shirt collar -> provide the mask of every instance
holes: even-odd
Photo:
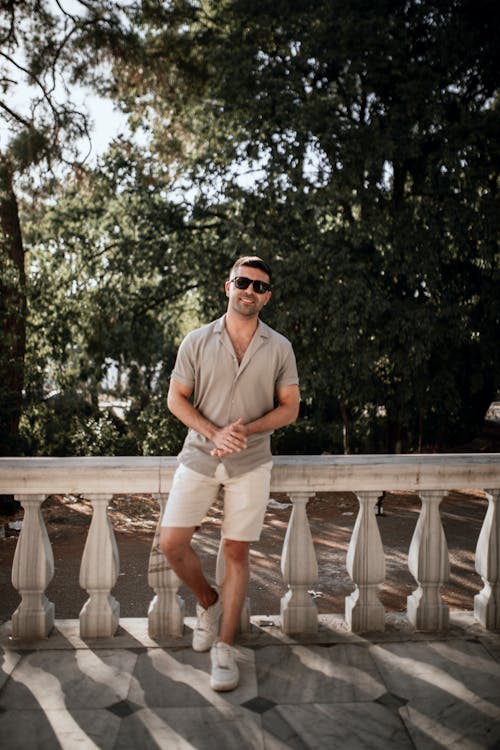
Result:
[[[257,327],[256,334],[262,338],[269,338],[269,327],[259,318]],[[220,334],[224,333],[226,329],[225,322],[226,314],[225,314],[215,321],[214,329],[214,333]]]

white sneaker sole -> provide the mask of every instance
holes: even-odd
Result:
[[[219,692],[223,692],[230,691],[234,689],[238,686],[239,680],[239,675],[231,681],[219,681],[211,677],[210,686],[212,690]]]
[[[196,647],[194,643],[192,643],[192,647],[193,651],[200,653],[203,653],[209,651],[213,645],[216,639],[215,635],[214,638],[212,642],[205,646],[201,647],[197,646]]]

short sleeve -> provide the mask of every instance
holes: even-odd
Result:
[[[276,382],[276,388],[291,385],[299,385],[299,380],[295,356],[291,344],[287,342],[288,344],[281,363]]]
[[[195,381],[195,372],[194,353],[192,343],[192,336],[188,335],[181,343],[177,355],[176,361],[173,369],[171,375],[172,378],[187,386],[194,387]]]

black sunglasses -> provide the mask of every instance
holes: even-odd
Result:
[[[271,290],[271,285],[267,283],[260,280],[253,280],[247,277],[241,276],[236,276],[229,280],[234,283],[236,288],[243,290],[246,290],[252,283],[253,289],[257,294],[263,294]]]

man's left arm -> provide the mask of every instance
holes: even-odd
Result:
[[[276,407],[259,418],[244,425],[245,432],[247,436],[258,433],[269,432],[278,429],[294,422],[297,418],[299,412],[300,394],[298,385],[293,384],[276,388],[276,392],[278,403]]]
[[[269,432],[292,423],[296,420],[299,412],[300,398],[300,394],[298,385],[290,385],[277,388],[276,392],[279,405],[261,417],[247,424],[240,424],[240,420],[232,425],[234,429],[241,430],[242,435],[247,436],[261,432]],[[232,453],[232,450],[218,449],[211,450],[212,455],[222,458]]]

